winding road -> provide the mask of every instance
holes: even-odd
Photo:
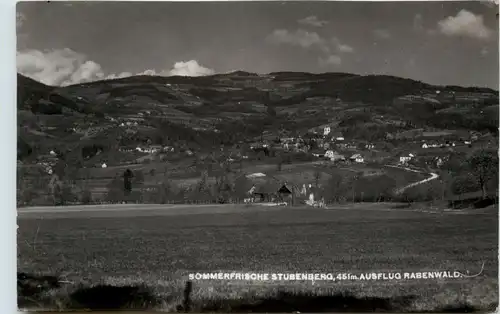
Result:
[[[407,185],[403,187],[396,189],[395,192],[396,194],[400,194],[404,192],[406,190],[410,188],[418,185],[423,184],[436,179],[439,178],[439,175],[435,173],[432,172],[428,174],[431,176],[427,178]],[[422,171],[415,170],[410,168],[394,166],[392,165],[386,165],[386,167],[390,167],[418,173],[422,173]]]

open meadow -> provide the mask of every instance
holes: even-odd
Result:
[[[254,306],[253,311],[273,311],[263,304],[276,297],[278,292],[309,293],[317,297],[326,295],[333,298],[337,293],[349,293],[356,298],[383,298],[394,301],[399,297],[406,297],[408,302],[396,308],[402,311],[432,311],[467,305],[469,309],[486,310],[498,305],[498,220],[496,208],[480,209],[468,211],[422,211],[399,208],[389,204],[358,204],[327,209],[226,205],[198,206],[180,205],[122,205],[102,207],[44,207],[20,209],[18,220],[18,271],[30,274],[60,276],[65,282],[63,286],[37,295],[37,303],[30,303],[34,296],[20,295],[20,305],[50,308],[100,307],[73,292],[93,284],[107,284],[115,286],[147,286],[155,301],[145,301],[144,296],[136,307],[175,311],[182,302],[183,289],[189,273],[201,272],[328,273],[345,273],[356,274],[378,272],[456,271],[472,275],[482,271],[478,276],[470,278],[430,279],[424,280],[368,281],[302,282],[194,281],[191,299],[195,311],[238,311],[242,303]],[[312,308],[305,305],[274,306],[274,311],[285,311],[291,308],[303,311],[347,310],[368,311],[388,308],[371,302],[364,308],[351,308],[346,296],[343,300],[321,299],[325,306]]]

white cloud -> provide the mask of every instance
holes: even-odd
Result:
[[[338,46],[339,51],[342,52],[350,53],[354,51],[354,49],[350,46],[343,44],[342,44]]]
[[[267,38],[268,41],[274,44],[286,44],[294,46],[297,46],[308,49],[311,48],[318,48],[325,51],[330,51],[326,41],[316,32],[311,32],[300,29],[296,30],[295,32],[291,32],[285,29],[275,29]]]
[[[389,39],[391,36],[390,32],[384,29],[375,29],[377,30],[373,30],[373,33],[377,38],[382,39]]]
[[[355,50],[350,46],[342,43],[335,37],[330,40],[326,40],[317,33],[299,29],[294,32],[291,32],[285,29],[278,29],[273,31],[267,38],[268,41],[274,44],[280,45],[281,44],[289,45],[299,47],[306,49],[316,49],[325,54],[329,54],[334,51],[345,53],[350,53]]]
[[[484,24],[483,17],[466,10],[462,10],[455,16],[450,16],[438,22],[438,28],[441,33],[448,36],[465,36],[473,38],[482,39],[487,39],[491,37],[492,31]]]
[[[22,74],[45,84],[57,86],[63,86],[94,81],[104,79],[112,79],[123,78],[135,75],[156,75],[169,76],[173,75],[188,76],[197,76],[210,75],[215,73],[214,69],[207,68],[201,65],[195,60],[176,62],[171,69],[158,71],[150,69],[137,73],[128,72],[114,73],[105,75],[100,64],[88,59],[84,54],[79,53],[67,48],[46,51],[34,50],[24,50],[17,52],[17,71]]]
[[[111,74],[105,77],[105,79],[116,79],[128,77],[133,76],[134,75],[130,72],[120,72],[122,73],[115,74]]]
[[[66,48],[62,49],[46,51],[34,50],[25,50],[17,52],[17,71],[22,74],[41,82],[50,85],[66,85],[91,81],[103,78],[104,74],[100,65],[92,61],[86,59],[86,56]]]
[[[324,67],[333,66],[337,66],[341,65],[341,59],[339,56],[335,55],[330,55],[324,58],[319,58],[319,62],[320,66]]]
[[[191,60],[185,62],[183,61],[175,63],[173,67],[170,71],[170,75],[185,76],[201,76],[212,75],[216,73],[213,69],[207,68],[201,65],[195,60]]]
[[[337,38],[333,38],[332,41],[333,44],[335,48],[338,52],[345,53],[350,53],[354,52],[354,49],[350,46],[346,44],[341,43]]]
[[[93,61],[86,61],[78,67],[76,69],[71,75],[71,77],[67,81],[63,82],[63,85],[84,82],[89,82],[98,79],[102,79],[104,76],[101,66]]]
[[[341,42],[338,38],[334,37],[330,40],[325,39],[315,32],[311,32],[299,29],[294,32],[289,31],[285,29],[276,29],[266,38],[268,42],[278,45],[286,45],[300,47],[304,49],[308,49],[315,50],[320,52],[318,58],[320,66],[324,67],[327,66],[337,66],[341,64],[341,57],[337,54],[342,53],[350,53],[354,52],[354,48]]]
[[[298,23],[304,25],[312,26],[317,27],[322,27],[329,23],[329,22],[324,20],[320,20],[315,16],[308,16],[308,17],[298,20]]]

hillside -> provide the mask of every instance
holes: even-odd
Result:
[[[345,73],[328,73],[318,74],[291,72],[280,72],[261,75],[238,71],[230,73],[201,77],[178,77],[139,76],[60,87],[47,86],[18,74],[18,87],[19,135],[23,143],[31,145],[43,138],[47,141],[45,145],[67,146],[67,142],[75,145],[75,139],[90,141],[96,134],[104,132],[100,138],[108,141],[106,147],[117,147],[124,144],[133,145],[148,141],[164,145],[176,141],[184,141],[187,146],[208,148],[220,144],[231,144],[260,137],[263,131],[275,132],[303,132],[321,125],[330,124],[351,137],[367,140],[384,139],[388,133],[393,134],[419,128],[434,131],[442,129],[452,129],[496,132],[498,125],[498,116],[491,113],[498,113],[498,91],[482,88],[468,88],[453,86],[434,86],[408,79],[377,75],[364,76]],[[119,129],[119,123],[134,121],[142,126],[126,133]],[[157,134],[159,129],[168,130],[173,135]]]

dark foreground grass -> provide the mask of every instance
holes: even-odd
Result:
[[[185,215],[135,215],[131,212],[103,214],[96,216],[79,214],[77,218],[48,215],[19,220],[18,259],[19,270],[28,274],[57,275],[59,279],[45,282],[58,282],[57,286],[30,284],[42,288],[20,291],[19,306],[25,308],[66,309],[147,308],[175,311],[182,310],[187,273],[204,271],[293,272],[349,273],[374,272],[455,271],[477,273],[485,262],[484,271],[478,277],[444,280],[362,281],[325,283],[291,282],[195,281],[191,295],[193,311],[269,312],[298,311],[426,311],[466,309],[487,311],[498,304],[497,260],[498,252],[498,219],[495,210],[458,214],[446,213],[432,214],[401,210],[386,211],[354,209],[286,209],[264,211],[241,211],[236,214],[210,212]],[[109,303],[99,303],[99,296],[114,300]]]

